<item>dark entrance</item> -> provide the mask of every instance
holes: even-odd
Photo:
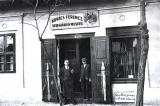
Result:
[[[59,63],[61,68],[64,64],[64,59],[69,59],[70,63],[70,66],[74,68],[75,72],[74,83],[74,94],[77,99],[78,100],[82,102],[83,98],[81,96],[81,85],[79,79],[80,81],[80,68],[82,63],[81,62],[81,58],[86,57],[88,61],[89,65],[91,63],[90,58],[90,38],[82,38],[78,39],[63,39],[59,40]],[[91,93],[91,82],[90,84],[90,95]],[[91,98],[91,95],[90,96]]]
[[[98,37],[94,37],[94,33],[81,33],[79,34],[72,34],[58,35],[57,34],[56,39],[45,39],[42,45],[42,85],[43,101],[49,101],[58,102],[58,98],[56,86],[54,79],[54,74],[58,81],[59,79],[58,74],[60,69],[64,64],[64,59],[68,58],[70,61],[70,63],[75,70],[76,71],[74,81],[74,93],[76,98],[78,102],[85,103],[93,103],[91,102],[100,103],[110,103],[111,99],[111,88],[110,81],[109,50],[109,39],[105,36]],[[90,64],[91,71],[90,96],[91,100],[89,102],[84,100],[81,96],[81,89],[79,79],[79,75],[81,63],[81,58],[82,58],[85,57],[88,59],[88,63]],[[103,62],[105,68],[102,71],[101,68]]]

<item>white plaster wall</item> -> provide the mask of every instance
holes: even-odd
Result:
[[[15,33],[16,43],[16,73],[1,73],[0,76],[0,85],[1,83],[0,92],[0,96],[1,94],[0,100],[14,100],[19,98],[17,97],[24,97],[21,95],[22,94],[17,92],[23,92],[23,74],[23,70],[22,72],[23,66],[22,61],[23,57],[22,52],[23,54],[22,47],[22,42],[21,25],[21,16],[19,15],[20,16],[12,17],[8,16],[4,18],[0,18],[0,34],[13,33]]]
[[[148,55],[149,60],[149,64],[151,79],[151,86],[154,87],[160,87],[159,83],[160,81],[160,77],[159,79],[160,74],[159,70],[160,68],[160,64],[159,66],[160,60],[160,55],[159,57],[160,49],[160,42],[159,44],[160,36],[160,26],[159,22],[160,16],[160,3],[156,3],[158,4],[149,4],[149,6],[147,8],[147,20],[149,32],[149,57]]]
[[[45,35],[43,37],[44,39],[51,38],[55,38],[55,36],[53,35],[66,34],[83,33],[95,32],[95,36],[106,36],[106,28],[109,27],[127,26],[131,26],[139,24],[138,23],[140,18],[139,17],[139,11],[133,11],[118,13],[111,13],[113,14],[105,12],[106,11],[108,10],[106,10],[102,11],[104,12],[100,11],[99,18],[100,25],[99,27],[85,28],[68,29],[60,30],[51,30],[50,25],[48,25]],[[120,16],[123,15],[125,19],[122,21],[120,20]],[[78,11],[74,12],[77,13],[77,12]],[[67,12],[66,13],[67,15]]]
[[[25,85],[28,92],[27,93],[28,99],[31,101],[41,101],[42,99],[42,90],[41,69],[41,44],[38,38],[38,34],[36,29],[33,27],[27,24],[24,24],[24,63],[25,79]],[[24,17],[24,23],[29,23],[34,25],[35,24],[32,18],[32,17],[29,16],[30,20],[29,20]]]
[[[16,45],[16,73],[0,73],[0,85],[1,83],[0,92],[0,100],[1,102],[10,101],[28,101],[32,102],[36,101],[40,101],[42,100],[42,96],[41,75],[41,46],[39,41],[38,40],[37,32],[31,27],[26,27],[24,24],[24,38],[23,40],[22,33],[22,16],[20,13],[19,15],[15,17],[14,15],[8,15],[9,13],[4,15],[3,14],[3,19],[1,16],[0,23],[0,34],[13,33],[15,33]],[[6,27],[1,27],[4,26],[4,23]],[[24,49],[23,46],[23,42],[24,44]],[[23,41],[24,39],[24,43]],[[24,52],[24,56],[23,54]],[[23,64],[24,61],[24,65]]]
[[[148,62],[146,68],[145,88],[144,91],[144,101],[146,104],[159,105],[160,105],[160,97],[158,92],[160,92],[160,59],[160,55],[159,57],[160,51],[160,41],[159,43],[160,37],[160,25],[159,21],[160,17],[160,3],[151,3],[153,4],[149,4],[146,9],[147,22],[149,31],[149,47],[148,58]]]

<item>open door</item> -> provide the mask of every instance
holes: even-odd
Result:
[[[56,68],[57,66],[56,61],[57,63],[56,59],[57,61],[56,54],[56,40],[54,39],[45,39],[42,44],[41,47],[42,45],[42,50],[41,48],[42,52],[42,92],[43,96],[42,100],[45,101],[50,101],[57,102],[57,91],[53,75],[54,75],[53,73],[54,73],[55,71],[55,76],[56,74],[57,76]],[[52,68],[51,70],[51,65],[53,65],[54,69],[54,72],[53,72]]]
[[[110,103],[111,101],[112,96],[111,95],[111,84],[110,77],[109,60],[109,43],[106,37],[95,37],[91,38],[91,61],[92,83],[92,92],[93,102],[100,103]]]
[[[89,65],[90,63],[90,38],[86,38],[76,39],[72,38],[74,39],[60,39],[59,42],[59,48],[60,46],[59,53],[59,59],[60,67],[63,67],[64,65],[64,61],[66,58],[69,59],[70,63],[70,65],[73,69],[74,68],[74,94],[75,100],[76,98],[78,102],[86,102],[82,96],[82,92],[80,80],[80,76],[81,66],[82,64],[81,59],[85,57],[86,59],[87,57],[87,61]],[[91,99],[91,89],[90,85],[92,84],[89,83],[89,96]],[[58,56],[58,53],[57,54]]]

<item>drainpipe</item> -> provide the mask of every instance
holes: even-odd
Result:
[[[23,57],[22,57],[23,71],[23,88],[25,88],[25,73],[24,69],[25,71],[24,67],[24,13],[22,13],[22,55]]]

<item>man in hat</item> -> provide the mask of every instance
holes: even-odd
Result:
[[[90,86],[89,87],[91,80],[91,75],[90,66],[91,65],[87,64],[87,59],[86,58],[82,58],[81,60],[82,62],[80,76],[80,80],[81,84],[82,94],[83,98],[89,100],[90,88],[89,90]]]

